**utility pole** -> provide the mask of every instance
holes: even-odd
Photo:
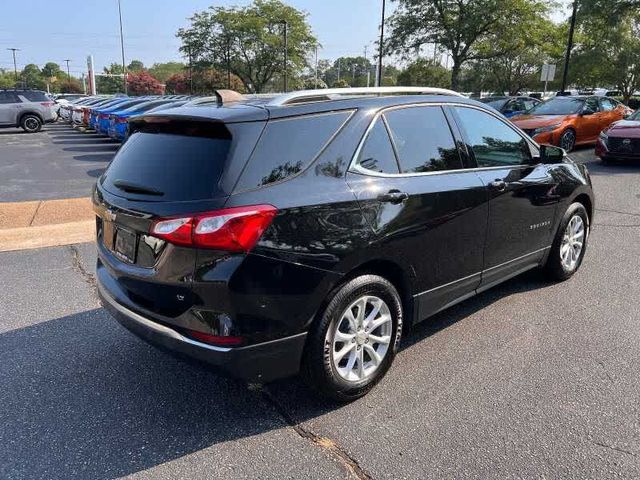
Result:
[[[81,79],[82,77],[83,93],[86,94],[87,92],[87,88],[85,74],[83,71]]]
[[[341,80],[340,79],[341,67],[341,58],[339,58],[338,61],[337,77],[337,81]]]
[[[187,46],[188,51],[189,71],[189,75],[190,95],[193,95],[193,88],[192,67],[192,63],[191,46],[189,43]]]
[[[14,73],[16,85],[17,87],[18,77],[17,69],[16,56],[16,51],[20,51],[20,49],[14,48],[8,48],[6,49],[12,51],[13,57],[14,69]]]
[[[123,76],[123,80],[124,94],[127,95],[127,74],[126,70],[125,57],[123,37],[122,17],[121,10],[121,0],[118,0],[119,23],[120,29],[121,52],[122,58]]]
[[[364,55],[366,62],[365,62],[367,70],[367,87],[371,86],[370,85],[370,71],[371,69],[368,60],[368,55],[367,57],[368,49],[368,45],[365,45],[364,48]]]
[[[71,78],[70,73],[69,64],[71,60],[69,59],[65,59],[64,61],[66,62],[68,78],[68,80],[69,82]]]
[[[315,79],[314,86],[316,90],[318,87],[318,44],[316,44],[315,49]]]
[[[382,83],[382,68],[383,48],[384,32],[385,12],[386,0],[382,0],[381,24],[380,27],[380,36],[378,52],[378,61],[376,81],[376,86],[380,87]]]
[[[231,90],[231,74],[230,67],[231,69],[230,60],[230,37],[228,34],[226,37],[226,56],[227,78],[227,88]]]
[[[284,93],[287,93],[288,89],[288,23],[285,19],[282,23],[284,28],[284,75],[283,79],[284,87]]]
[[[571,51],[573,46],[573,39],[576,20],[577,6],[577,0],[574,0],[573,3],[572,13],[570,25],[569,34],[565,56],[564,68],[561,86],[561,92],[565,92],[566,88]]]

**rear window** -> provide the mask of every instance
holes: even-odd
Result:
[[[32,102],[46,102],[51,100],[47,97],[46,93],[38,91],[22,91],[24,92],[19,92],[19,95],[23,96],[23,97]]]
[[[240,179],[236,188],[237,191],[248,190],[286,179],[302,171],[312,162],[351,115],[351,111],[335,112],[272,120],[268,122],[251,158]]]
[[[101,185],[108,191],[117,195],[136,198],[142,196],[155,201],[186,201],[210,199],[218,195],[218,183],[223,170],[231,141],[230,135],[205,136],[194,128],[189,135],[154,132],[136,132],[125,143],[117,154],[101,179]],[[132,189],[122,188],[123,184],[137,187]],[[148,190],[155,193],[144,193]]]

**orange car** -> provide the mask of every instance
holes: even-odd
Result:
[[[511,121],[523,130],[539,144],[549,144],[561,147],[570,152],[576,145],[593,144],[597,141],[598,135],[614,121],[620,120],[629,115],[632,111],[623,104],[609,97],[589,96],[557,96],[535,106],[524,114],[512,117]]]

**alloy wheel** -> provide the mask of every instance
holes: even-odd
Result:
[[[585,234],[585,226],[582,217],[578,215],[574,215],[569,221],[565,230],[560,248],[560,256],[563,267],[568,271],[573,271],[576,267],[584,246]]]
[[[32,131],[37,130],[39,123],[37,119],[30,117],[25,120],[25,126],[27,130]]]
[[[562,136],[560,141],[560,145],[564,150],[568,152],[572,150],[575,144],[576,137],[572,130],[567,130]]]
[[[360,297],[351,304],[342,314],[334,329],[327,332],[328,339],[331,344],[331,360],[336,371],[342,379],[352,382],[358,382],[369,377],[375,373],[382,363],[390,347],[393,323],[389,308],[385,301],[376,296],[366,295]]]

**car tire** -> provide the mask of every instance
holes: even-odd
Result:
[[[590,229],[588,214],[583,204],[577,202],[570,205],[563,217],[557,231],[545,265],[545,269],[550,278],[558,281],[562,281],[566,280],[575,274],[580,267],[586,251]],[[577,248],[578,241],[580,244],[579,251]]]
[[[366,274],[352,279],[340,286],[330,297],[314,323],[309,333],[302,363],[302,374],[307,384],[325,397],[344,402],[354,400],[367,394],[387,372],[396,354],[402,333],[403,311],[401,299],[395,287],[382,276]]]
[[[561,134],[559,141],[559,146],[567,152],[569,152],[573,150],[575,146],[576,139],[576,135],[575,131],[571,129],[567,129]]]
[[[31,114],[27,114],[21,118],[20,126],[25,132],[30,133],[35,133],[39,132],[42,128],[42,122],[40,118],[36,115]]]

